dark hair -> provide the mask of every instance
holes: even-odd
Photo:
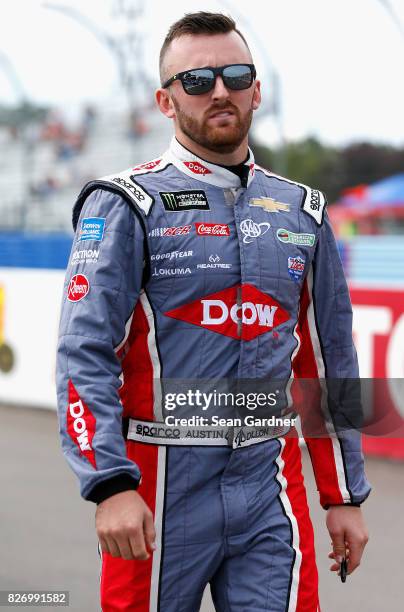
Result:
[[[241,32],[237,29],[235,21],[230,17],[220,13],[213,13],[201,11],[187,14],[173,24],[172,24],[167,34],[160,51],[159,61],[160,77],[162,82],[166,79],[166,75],[163,75],[163,65],[164,57],[169,46],[173,40],[181,36],[189,34],[195,35],[204,34],[212,35],[224,33],[228,33],[235,31],[241,38],[249,49],[247,41]]]

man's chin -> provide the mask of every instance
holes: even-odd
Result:
[[[221,151],[227,153],[232,152],[238,148],[243,140],[240,135],[240,130],[234,131],[227,128],[215,128],[214,130],[210,130],[206,135],[206,142],[210,144],[209,148],[213,148],[217,151]]]

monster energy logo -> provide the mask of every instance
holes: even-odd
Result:
[[[190,191],[167,192],[159,192],[164,206],[165,210],[169,212],[180,212],[184,210],[210,210],[209,204],[205,192],[198,190],[188,190]]]

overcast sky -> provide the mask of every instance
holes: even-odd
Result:
[[[313,134],[326,142],[339,144],[364,139],[404,145],[403,111],[404,107],[404,38],[383,5],[386,0],[280,0],[211,2],[148,0],[138,26],[144,36],[144,66],[151,79],[156,79],[159,47],[169,25],[185,12],[202,9],[227,12],[233,15],[250,42],[260,76],[263,75],[263,93],[267,98],[273,83],[267,76],[269,64],[280,74],[284,133],[289,140]],[[116,65],[109,50],[81,25],[59,12],[45,8],[40,0],[11,0],[2,2],[2,17],[0,23],[0,56],[11,60],[27,94],[33,100],[71,109],[85,101],[100,103],[107,107],[119,93],[119,80]],[[125,30],[126,24],[110,12],[115,0],[53,0],[53,4],[75,7],[95,22],[99,28],[116,35]],[[16,100],[16,94],[0,65],[0,103],[11,103]],[[275,139],[277,132],[273,119],[268,117],[262,130],[270,142]],[[390,4],[404,26],[404,0],[389,0]]]

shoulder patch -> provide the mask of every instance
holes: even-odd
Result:
[[[115,187],[118,187],[124,191],[144,213],[147,217],[154,202],[154,198],[150,195],[147,192],[139,183],[134,180],[133,173],[133,169],[130,168],[122,172],[105,176],[98,180],[104,183],[109,183]]]
[[[276,179],[301,188],[304,193],[303,199],[301,207],[304,212],[312,217],[319,226],[321,226],[323,222],[324,213],[327,202],[325,195],[320,191],[316,189],[313,189],[304,184],[286,178],[273,173],[259,166],[256,166],[258,170],[261,170],[267,177]]]
[[[304,185],[300,185],[304,191],[304,195],[302,205],[302,210],[313,218],[320,227],[323,221],[324,213],[327,202],[325,195],[320,191],[316,189],[312,189]]]

